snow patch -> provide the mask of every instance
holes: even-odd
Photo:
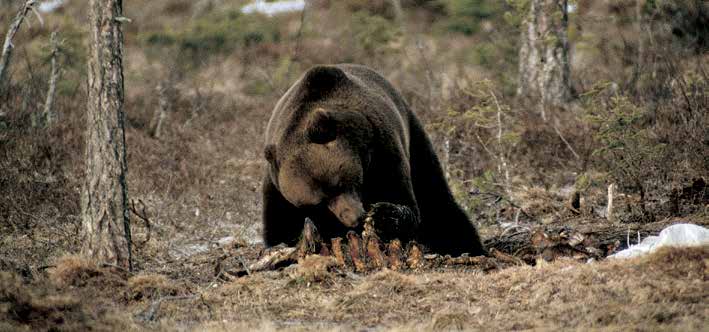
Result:
[[[650,236],[646,238],[638,244],[609,256],[611,258],[629,258],[642,256],[653,252],[662,247],[676,247],[709,245],[709,229],[704,227],[692,224],[676,224],[663,229],[658,236]]]
[[[290,0],[267,2],[264,0],[255,0],[255,1],[241,8],[241,12],[245,14],[259,13],[271,16],[282,13],[295,12],[304,10],[305,6],[305,0]]]
[[[63,0],[50,0],[48,1],[44,1],[39,4],[38,9],[40,12],[45,13],[49,13],[54,11],[63,5],[65,1]]]

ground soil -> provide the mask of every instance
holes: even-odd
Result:
[[[540,258],[531,265],[514,266],[483,271],[474,267],[430,268],[398,272],[387,269],[358,274],[347,268],[334,268],[331,257],[309,256],[298,263],[278,270],[257,272],[241,276],[229,272],[233,267],[254,262],[263,252],[262,245],[248,245],[232,241],[168,264],[158,274],[145,271],[131,272],[108,265],[100,266],[75,256],[63,256],[47,266],[29,267],[24,271],[0,272],[0,330],[50,329],[55,330],[175,330],[282,330],[549,330],[568,329],[637,330],[703,330],[709,318],[709,247],[665,249],[645,257],[627,260],[608,259],[585,261],[561,257],[550,263]]]

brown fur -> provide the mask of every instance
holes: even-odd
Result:
[[[305,217],[312,219],[325,239],[344,235],[349,229],[357,227],[366,210],[378,202],[387,202],[407,207],[414,217],[406,228],[409,232],[398,234],[402,241],[413,240],[404,234],[415,234],[414,239],[439,252],[456,254],[463,253],[480,254],[484,252],[476,231],[452,197],[431,144],[419,121],[394,88],[380,75],[368,68],[356,65],[333,65],[312,67],[290,88],[277,104],[267,127],[265,156],[270,166],[264,178],[264,237],[267,245],[295,244],[302,228]]]

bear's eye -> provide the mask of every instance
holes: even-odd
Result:
[[[329,112],[320,108],[315,110],[308,124],[307,133],[308,140],[317,144],[325,144],[336,139],[337,129],[336,121],[334,120]]]

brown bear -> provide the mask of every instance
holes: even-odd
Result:
[[[281,244],[294,245],[298,240],[306,217],[311,219],[324,239],[344,237],[348,230],[360,230],[365,211],[376,209],[373,213],[387,214],[391,208],[402,210],[397,214],[411,217],[393,221],[387,226],[402,243],[414,239],[436,253],[481,255],[485,253],[476,230],[452,196],[437,157],[422,125],[392,85],[375,71],[361,65],[339,64],[316,66],[308,70],[285,94],[276,104],[266,130],[265,157],[270,164],[263,180],[263,235],[266,246]]]

